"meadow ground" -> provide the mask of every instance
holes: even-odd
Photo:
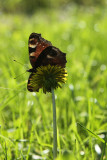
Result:
[[[41,10],[31,16],[30,15],[18,14],[13,15],[0,13],[0,160],[26,159],[27,160],[40,159],[52,160],[52,144],[53,140],[52,127],[52,98],[50,93],[44,95],[41,90],[39,93],[29,93],[26,88],[29,73],[21,74],[28,69],[31,68],[28,55],[28,37],[32,32],[41,33],[44,38],[52,42],[53,45],[59,48],[66,53],[67,59],[67,63],[66,68],[68,73],[67,82],[62,89],[57,89],[55,92],[56,97],[57,117],[58,139],[58,149],[59,155],[58,160],[68,159],[77,160],[93,160],[106,159],[107,153],[105,150],[105,145],[102,141],[106,137],[107,127],[107,9],[105,8],[92,7],[88,8],[79,8],[75,6],[71,7],[69,6],[64,10]],[[14,59],[23,64],[21,65],[13,61]],[[85,128],[89,129],[93,134],[85,130]],[[13,78],[22,74],[21,76],[15,79]],[[100,138],[96,137],[98,134]]]

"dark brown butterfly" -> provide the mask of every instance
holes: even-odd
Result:
[[[52,45],[50,41],[48,41],[41,37],[41,34],[36,33],[32,33],[29,37],[28,45],[29,49],[29,56],[30,62],[32,66],[32,69],[30,69],[27,71],[32,73],[30,75],[28,81],[27,89],[32,92],[34,92],[36,91],[32,89],[34,88],[30,85],[30,80],[32,79],[32,75],[36,72],[36,68],[41,66],[45,66],[50,64],[51,65],[57,65],[63,67],[65,67],[66,61],[67,63],[66,58],[66,54],[61,51],[57,48],[53,46]]]

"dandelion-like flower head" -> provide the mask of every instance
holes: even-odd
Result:
[[[51,66],[49,63],[49,65],[43,66],[38,67],[35,72],[33,72],[30,79],[30,83],[28,85],[29,89],[30,87],[33,92],[39,91],[40,88],[43,88],[43,92],[45,93],[47,92],[51,92],[51,88],[55,89],[59,87],[61,88],[61,83],[65,83],[66,81],[67,72],[66,72],[65,68],[62,67],[57,65],[53,66],[55,65]]]

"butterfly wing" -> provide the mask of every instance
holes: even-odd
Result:
[[[34,33],[32,33],[29,38],[29,56],[31,64],[33,68],[27,71],[32,72],[29,77],[28,81],[27,88],[30,92],[38,92],[41,87],[41,86],[37,87],[33,80],[33,75],[35,74],[36,70],[37,67],[49,65],[49,64],[52,65],[56,65],[60,66],[65,67],[66,61],[67,63],[66,58],[66,54],[61,51],[57,48],[53,46],[52,46],[51,42],[48,41],[42,38],[40,34]]]
[[[50,64],[51,65],[56,65],[60,66],[65,67],[66,61],[67,63],[66,58],[66,54],[62,52],[57,48],[53,46],[48,46],[48,47],[44,49],[37,59],[34,66],[34,71],[37,67],[41,66],[45,66]]]
[[[34,80],[36,79],[34,79],[35,73],[36,72],[32,72],[29,77],[28,81],[27,88],[30,92],[38,92],[39,90],[42,86],[38,86],[38,84],[36,84]]]
[[[29,46],[29,56],[30,62],[32,66],[33,67],[34,67],[37,59],[43,50],[49,46],[52,46],[51,42],[46,40],[45,39],[41,37],[41,34],[33,33],[29,36],[28,48]]]
[[[34,90],[32,84],[31,86],[31,82],[33,74],[34,73],[31,73],[28,80],[27,88],[30,92],[34,92],[32,91]]]

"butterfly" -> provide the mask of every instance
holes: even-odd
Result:
[[[28,80],[27,88],[30,92],[34,92],[39,90],[34,90],[34,89],[30,82],[34,73],[36,73],[36,68],[40,67],[41,66],[45,66],[50,64],[51,65],[57,65],[63,67],[65,67],[66,61],[67,63],[66,58],[66,54],[61,51],[57,48],[53,46],[51,42],[41,37],[41,34],[35,33],[31,33],[31,36],[30,34],[28,42],[29,56],[30,62],[32,66],[32,68],[28,70],[28,72],[32,72],[31,73]]]

